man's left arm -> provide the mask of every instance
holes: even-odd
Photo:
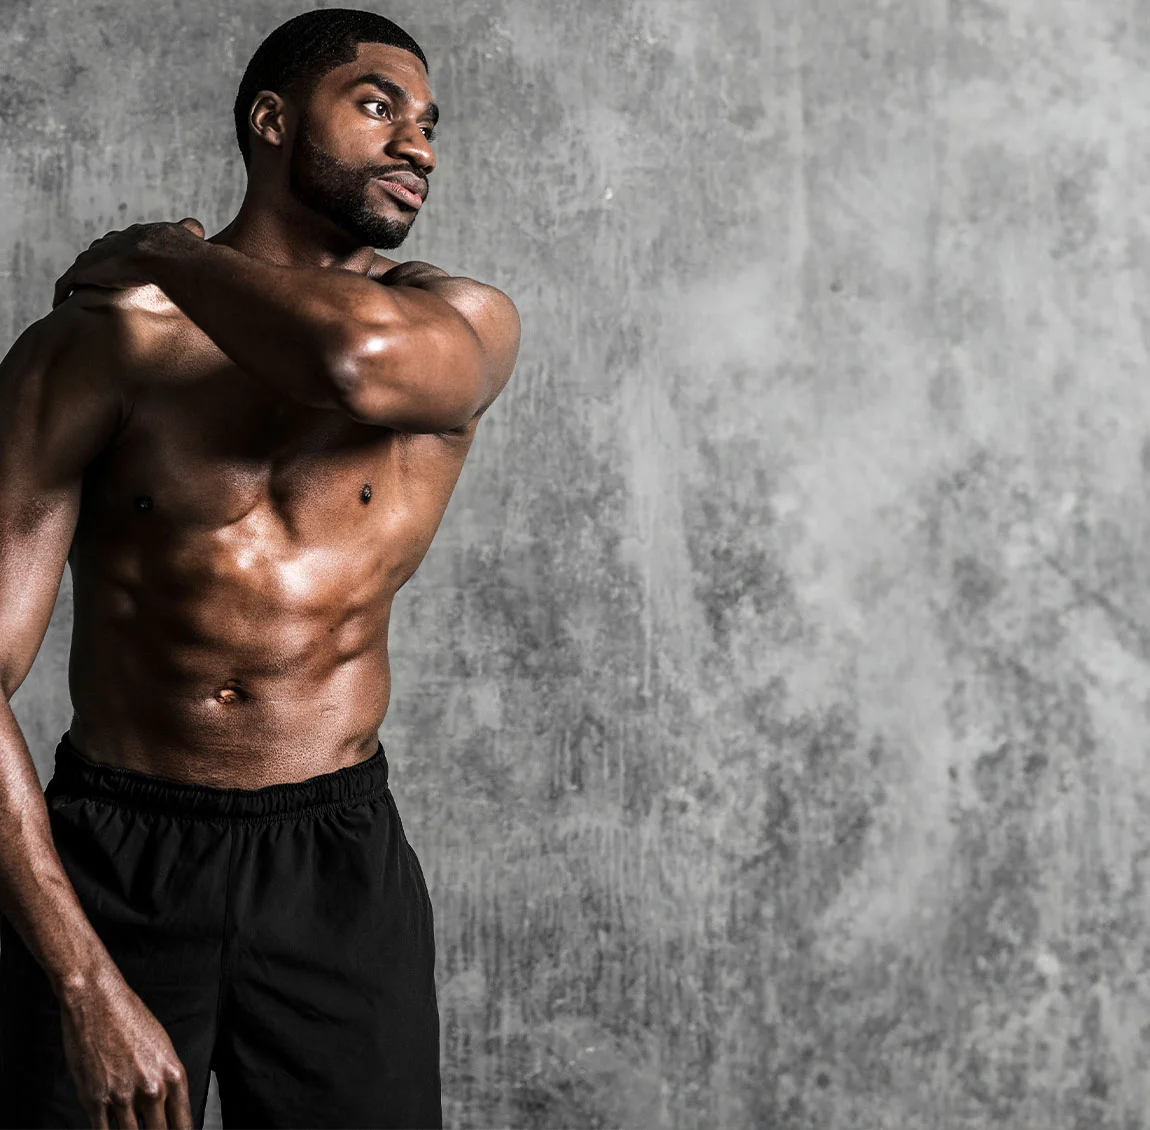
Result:
[[[300,402],[323,408],[336,408],[365,423],[413,432],[446,432],[464,427],[487,407],[509,377],[519,348],[519,319],[512,302],[499,291],[467,279],[453,278],[425,265],[389,272],[380,281],[341,269],[285,267],[204,240],[199,222],[137,225],[97,240],[57,282],[55,305],[79,284],[124,288],[154,283],[240,368]]]

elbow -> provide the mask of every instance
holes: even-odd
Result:
[[[373,370],[377,368],[387,347],[383,335],[370,331],[350,332],[342,329],[333,334],[322,356],[322,366],[329,393],[336,405],[350,415],[357,417],[366,406],[371,387]]]
[[[22,684],[24,679],[24,674],[17,670],[14,664],[1,664],[0,669],[0,692],[3,696],[3,703],[10,706],[11,699]]]

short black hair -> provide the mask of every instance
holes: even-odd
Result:
[[[374,13],[351,9],[325,8],[302,13],[273,30],[257,48],[246,68],[240,83],[234,108],[237,141],[246,167],[250,162],[250,133],[248,119],[254,97],[261,89],[304,96],[316,82],[335,67],[354,60],[359,43],[381,43],[406,50],[418,57],[427,70],[427,59],[416,41],[393,21]]]

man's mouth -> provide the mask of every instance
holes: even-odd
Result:
[[[419,209],[422,205],[426,189],[426,183],[412,174],[394,174],[394,175],[376,178],[385,190],[401,203],[413,209]]]

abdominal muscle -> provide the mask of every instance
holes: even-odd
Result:
[[[358,763],[374,754],[390,694],[387,630],[394,589],[387,564],[363,546],[341,544],[325,549],[262,545],[256,553],[209,533],[183,537],[164,547],[78,546],[72,560],[75,608],[69,678],[74,714],[68,738],[79,751],[97,762],[217,787],[253,788],[303,779]]]

